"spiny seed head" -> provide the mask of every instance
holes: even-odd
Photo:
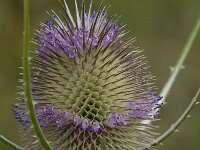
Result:
[[[97,11],[92,11],[92,1],[87,12],[85,9],[85,2],[83,1],[80,11],[75,0],[76,12],[76,19],[73,18],[65,1],[60,3],[65,13],[58,15],[52,10],[51,19],[45,23],[41,25],[40,29],[36,31],[36,35],[33,41],[37,46],[36,50],[31,61],[32,69],[32,93],[36,111],[37,118],[47,139],[54,149],[85,150],[92,150],[105,148],[111,150],[123,149],[128,150],[143,149],[149,146],[153,139],[153,132],[149,129],[153,126],[141,123],[142,120],[149,119],[153,120],[158,117],[156,111],[160,106],[157,102],[162,99],[154,91],[153,78],[147,69],[148,67],[140,50],[133,45],[134,39],[127,39],[124,27],[117,22],[116,15],[109,17],[107,15],[107,9],[101,5]],[[13,110],[20,124],[22,133],[25,133],[26,149],[41,149],[40,145],[37,140],[33,135],[33,131],[25,103],[24,94],[20,95],[20,103],[14,105]]]

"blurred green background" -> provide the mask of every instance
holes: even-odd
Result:
[[[156,83],[159,89],[161,89],[170,74],[170,66],[174,65],[192,28],[194,25],[200,12],[200,0],[106,0],[106,5],[112,4],[109,14],[117,13],[122,15],[120,22],[128,24],[127,29],[131,31],[130,36],[137,37],[137,44],[144,52],[151,66],[152,73],[158,77]],[[16,87],[18,84],[17,80],[20,78],[19,73],[22,71],[18,68],[22,65],[21,59],[22,55],[22,11],[23,9],[22,0],[0,0],[0,133],[7,137],[13,141],[20,144],[19,137],[17,131],[17,123],[11,111],[11,106],[14,102],[16,95]],[[168,104],[164,106],[161,112],[161,116],[162,120],[158,122],[160,132],[165,131],[181,114],[187,106],[194,95],[197,89],[200,85],[200,32],[187,59],[185,65],[186,67],[178,77],[168,98]],[[164,145],[158,147],[159,150],[200,150],[200,105],[194,108],[191,114],[192,117],[186,120],[179,128],[180,132],[174,134],[164,142]],[[33,37],[34,29],[38,28],[40,22],[44,21],[49,17],[45,11],[52,9],[57,10],[61,9],[57,0],[31,0],[31,32]],[[0,142],[0,150],[7,150],[8,148]],[[71,8],[73,8],[73,0],[67,0]],[[95,0],[95,7],[99,1],[100,0]]]

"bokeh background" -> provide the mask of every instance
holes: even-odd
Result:
[[[109,14],[117,13],[122,15],[120,21],[128,25],[126,29],[131,30],[130,36],[137,37],[137,41],[136,43],[144,52],[151,66],[152,73],[157,76],[156,84],[160,90],[170,75],[170,66],[173,66],[178,58],[186,40],[200,13],[200,0],[106,0],[106,5],[112,4]],[[11,106],[14,102],[16,95],[16,86],[18,85],[19,73],[22,71],[18,68],[22,65],[22,11],[23,9],[22,0],[0,0],[0,133],[7,137],[13,141],[20,144],[19,136],[17,132],[17,123],[11,111]],[[185,68],[178,77],[167,99],[168,104],[164,106],[161,112],[161,116],[162,120],[157,123],[160,127],[160,132],[164,132],[181,114],[187,106],[194,95],[197,89],[200,85],[200,32],[185,63]],[[200,105],[194,108],[191,114],[192,117],[187,119],[179,128],[180,132],[174,134],[163,143],[164,145],[158,147],[159,150],[200,150]],[[31,0],[31,32],[33,37],[34,29],[38,28],[40,22],[44,21],[49,17],[45,11],[52,9],[57,10],[61,9],[57,0]],[[2,143],[0,143],[0,150],[6,150],[9,148]],[[71,8],[73,8],[73,0],[67,0]],[[100,0],[95,0],[96,7]]]

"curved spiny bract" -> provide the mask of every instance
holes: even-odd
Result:
[[[154,126],[141,123],[142,120],[155,120],[159,115],[153,111],[161,107],[156,103],[162,98],[155,93],[154,78],[149,71],[144,57],[138,47],[134,45],[135,39],[126,39],[127,33],[122,24],[120,26],[115,15],[109,18],[107,15],[107,9],[101,4],[97,12],[92,11],[92,1],[87,12],[84,0],[83,0],[80,11],[75,0],[76,14],[76,19],[74,19],[65,1],[61,5],[64,11],[62,15],[58,15],[53,11],[50,13],[51,19],[45,23],[42,23],[40,29],[36,31],[33,41],[37,47],[37,51],[33,52],[31,63],[32,69],[32,93],[38,120],[46,137],[54,149],[63,150],[63,149],[76,150],[92,150],[105,148],[111,150],[138,150],[148,148],[154,139],[155,134],[152,130]],[[14,105],[13,110],[20,125],[20,131],[22,132],[26,149],[41,149],[40,143],[34,135],[25,104],[23,93],[19,96],[20,102]]]

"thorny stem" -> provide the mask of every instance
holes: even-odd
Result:
[[[26,103],[28,110],[31,122],[32,122],[33,128],[35,132],[35,133],[42,145],[46,150],[50,150],[52,149],[50,145],[46,139],[38,122],[37,119],[33,102],[32,97],[31,85],[30,78],[30,71],[29,58],[30,40],[30,25],[29,6],[29,0],[23,0],[24,10],[24,19],[23,17],[24,22],[24,26],[23,41],[23,68],[24,66],[23,75],[24,83],[25,95]]]
[[[195,39],[200,28],[200,14],[196,24],[193,29],[185,45],[179,58],[176,63],[175,67],[172,70],[171,75],[165,84],[161,92],[160,91],[160,96],[163,96],[162,100],[161,100],[157,103],[161,105],[166,102],[166,97],[167,97],[175,81],[178,74],[182,68],[183,66],[183,64],[188,54],[191,49],[193,43]],[[145,121],[141,121],[146,124],[150,124],[151,122],[151,120],[143,120]],[[160,109],[160,108],[155,110],[158,112]]]
[[[25,149],[21,147],[9,140],[5,137],[2,135],[0,135],[0,141],[1,141],[7,145],[7,147],[8,145],[10,149],[11,148],[17,150],[25,150]]]
[[[160,94],[160,95],[164,97],[163,98],[159,103],[159,104],[163,104],[165,102],[166,98],[169,93],[169,92],[175,81],[178,74],[182,68],[183,66],[183,64],[188,54],[191,49],[193,43],[195,39],[200,28],[200,14],[198,20],[189,37],[182,51],[181,55],[177,61],[175,66],[172,71],[171,75],[166,83],[163,88]]]
[[[163,141],[173,133],[181,124],[186,118],[187,117],[189,113],[195,105],[196,103],[197,105],[197,99],[200,93],[200,87],[192,100],[184,112],[177,121],[173,124],[171,126],[168,130],[155,140],[154,141],[152,144],[152,146],[156,146],[157,145]]]
[[[163,98],[162,100],[158,102],[161,105],[165,102],[166,98],[174,83],[178,74],[182,68],[183,66],[183,64],[190,50],[200,28],[200,14],[196,24],[191,33],[188,39],[176,64],[172,71],[171,75],[164,86],[160,94]],[[185,118],[184,114],[185,115],[188,115],[185,113],[187,113],[193,108],[194,104],[194,99],[183,114],[172,127],[168,130],[154,141],[152,145],[153,146],[157,145],[162,141],[167,138],[170,134],[174,132],[173,128],[174,129],[176,129],[182,122]],[[141,122],[143,122],[146,124],[150,124],[151,122],[151,120],[145,120]],[[195,97],[196,97],[199,95],[200,89],[199,89]],[[155,111],[159,111],[159,108],[158,110]]]

